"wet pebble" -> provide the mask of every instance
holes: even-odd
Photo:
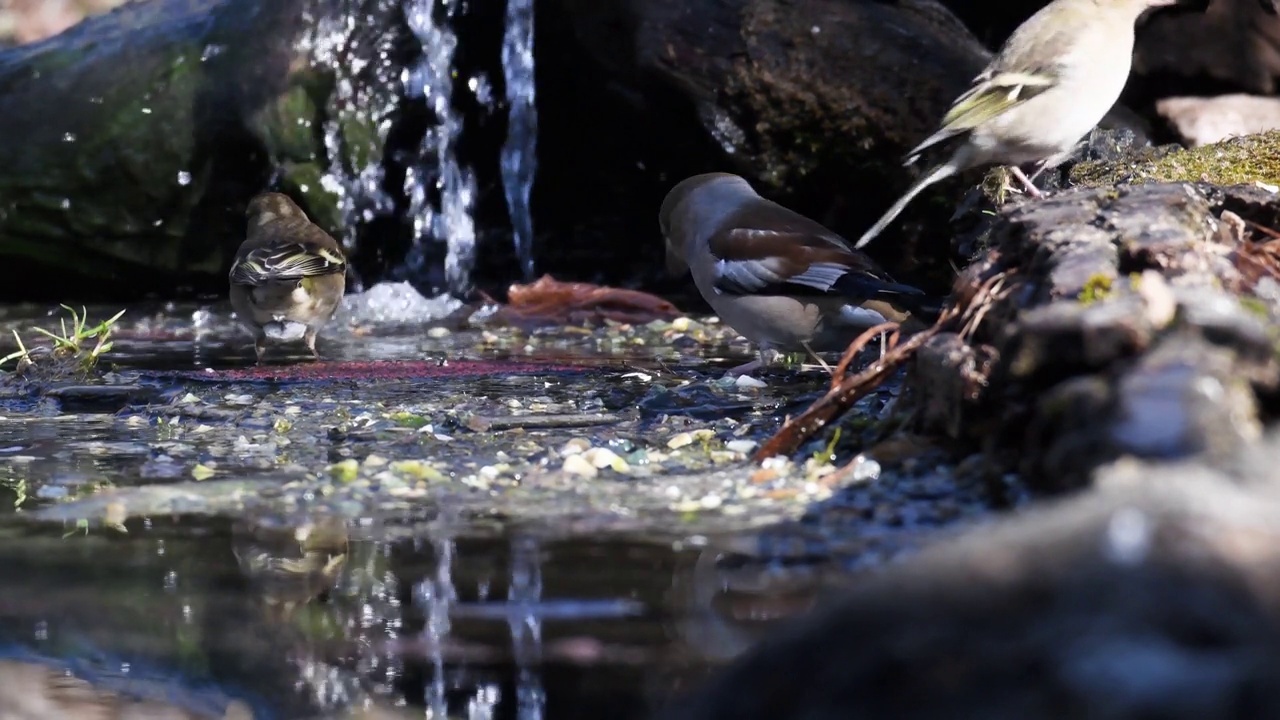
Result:
[[[598,474],[598,470],[582,453],[570,455],[566,457],[562,466],[562,470],[567,473],[573,475],[586,478],[595,478]]]
[[[612,451],[606,448],[591,448],[583,453],[582,457],[586,460],[594,467],[598,469],[603,469],[608,468],[620,473],[626,473],[630,471],[627,461]]]

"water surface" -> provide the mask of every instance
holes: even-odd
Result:
[[[0,607],[0,703],[77,703],[122,708],[120,717],[142,717],[167,702],[194,717],[382,717],[637,718],[858,572],[906,552],[937,528],[984,515],[998,501],[986,487],[955,480],[943,455],[922,449],[905,471],[878,473],[849,488],[814,487],[802,478],[760,479],[734,443],[761,441],[825,390],[824,376],[788,371],[767,375],[765,387],[716,383],[722,368],[748,358],[746,346],[728,336],[622,328],[526,330],[470,327],[456,318],[430,327],[365,329],[338,322],[320,340],[325,361],[502,361],[579,369],[321,383],[231,382],[216,373],[252,366],[250,341],[221,306],[130,306],[107,359],[111,381],[139,388],[128,400],[57,399],[11,384],[0,420],[0,574],[6,585]],[[594,414],[617,418],[600,425],[476,430],[466,423],[497,418]],[[575,444],[611,450],[628,468],[579,478],[561,471]],[[46,322],[50,308],[11,307],[0,310],[0,332]],[[868,418],[883,412],[897,390],[891,386],[860,405]],[[282,365],[311,362],[294,349],[272,359]],[[731,510],[745,487],[756,499],[736,516]],[[417,468],[407,481],[389,469]],[[67,690],[68,674],[87,684]]]

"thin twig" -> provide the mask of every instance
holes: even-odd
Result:
[[[899,324],[894,322],[886,322],[869,328],[852,341],[843,354],[832,376],[830,388],[833,391],[839,387],[851,362],[871,341],[882,333],[892,331],[893,333],[889,343],[890,351],[897,345]]]
[[[915,351],[942,328],[938,324],[929,329],[918,333],[886,354],[880,361],[845,379],[836,387],[832,389],[800,415],[784,424],[782,428],[756,451],[753,458],[756,462],[775,456],[791,454],[806,440],[859,399],[869,393],[885,381],[913,356]]]
[[[753,460],[759,462],[770,457],[790,454],[832,420],[847,411],[851,406],[883,383],[914,356],[918,349],[940,332],[949,331],[959,324],[965,334],[972,334],[995,303],[1013,291],[1013,287],[1005,286],[1010,272],[1002,271],[990,276],[977,287],[963,307],[953,304],[945,308],[933,325],[898,344],[899,329],[895,323],[886,323],[866,330],[852,342],[843,355],[828,392],[797,417],[788,419],[779,430],[754,453]],[[852,360],[869,342],[883,332],[892,332],[890,350],[877,362],[850,376],[844,374]]]
[[[1267,236],[1272,239],[1280,239],[1280,231],[1267,227],[1247,219],[1241,218],[1245,225]]]

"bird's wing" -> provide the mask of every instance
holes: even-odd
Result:
[[[313,242],[300,241],[276,243],[253,249],[238,258],[232,265],[229,275],[232,284],[249,285],[261,285],[268,282],[297,281],[308,277],[345,272],[345,260],[340,253]]]
[[[891,299],[897,296],[923,294],[918,289],[895,282],[863,254],[850,249],[842,239],[816,223],[809,222],[818,229],[791,226],[774,229],[732,228],[712,236],[709,246],[715,265],[715,290],[723,294],[738,295],[841,296],[855,303],[873,299]]]
[[[971,81],[970,87],[954,101],[941,122],[939,130],[907,153],[907,164],[911,163],[925,150],[955,136],[968,132],[1017,105],[1023,103],[1057,84],[1062,72],[1059,60],[1068,50],[1074,34],[1071,30],[1072,20],[1037,14],[1029,19],[1015,31],[988,66]],[[1036,42],[1025,41],[1024,37],[1036,37]]]
[[[1051,72],[992,72],[988,70],[976,77],[968,90],[956,99],[942,120],[940,129],[909,152],[907,156],[908,165],[925,150],[955,136],[970,131],[1015,106],[1025,102],[1056,84],[1056,75]]]

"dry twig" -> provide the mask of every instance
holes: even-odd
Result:
[[[964,301],[964,305],[950,304],[931,327],[914,335],[902,343],[898,343],[899,329],[896,323],[885,323],[869,329],[856,338],[845,351],[834,375],[829,391],[798,416],[790,419],[754,453],[753,460],[757,462],[777,455],[789,455],[831,421],[844,413],[855,403],[878,387],[910,360],[921,347],[937,334],[958,327],[965,336],[971,336],[994,305],[1014,290],[1007,281],[1010,271],[997,272],[955,294]],[[845,372],[852,360],[875,338],[885,332],[891,333],[888,351],[877,361],[855,374],[846,376]]]

